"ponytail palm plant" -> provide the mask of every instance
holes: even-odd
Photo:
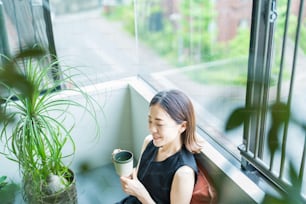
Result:
[[[50,79],[50,73],[54,73],[54,67],[59,62],[45,63],[50,56],[45,56],[38,58],[29,57],[21,60],[25,66],[25,70],[21,70],[20,63],[15,59],[11,60],[20,72],[24,72],[26,78],[32,85],[32,91],[30,95],[26,95],[18,90],[7,87],[9,91],[10,95],[3,104],[7,120],[3,122],[3,127],[0,133],[0,137],[5,145],[5,151],[3,152],[9,159],[18,163],[22,174],[26,192],[28,187],[34,188],[31,191],[31,196],[36,198],[58,192],[68,186],[73,175],[69,167],[71,160],[64,164],[63,160],[73,156],[75,152],[75,146],[73,138],[71,134],[75,124],[66,125],[65,121],[69,118],[69,123],[73,118],[70,107],[75,107],[80,108],[89,113],[97,124],[95,112],[96,105],[95,100],[74,83],[71,76],[67,74],[69,69],[59,72],[57,69],[57,80]],[[75,93],[82,96],[84,103],[81,103],[64,94],[60,94],[60,87],[69,82],[69,90],[63,91],[66,93]],[[63,149],[65,145],[71,145],[71,152],[64,154]],[[53,186],[56,179],[57,186]]]

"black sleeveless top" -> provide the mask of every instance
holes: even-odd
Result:
[[[194,155],[186,149],[184,145],[180,151],[169,157],[163,161],[155,161],[156,156],[159,148],[154,145],[152,140],[147,146],[145,150],[142,155],[137,176],[140,181],[145,187],[150,194],[152,198],[156,203],[161,204],[166,204],[170,203],[170,195],[171,187],[174,175],[177,170],[181,167],[186,165],[190,167],[194,170],[196,176],[197,172],[197,166],[195,160]],[[123,203],[141,203],[135,197],[131,196],[125,199],[127,202],[121,202]]]

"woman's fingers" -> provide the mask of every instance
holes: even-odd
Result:
[[[132,179],[137,179],[137,175],[136,168],[134,168],[132,174]]]

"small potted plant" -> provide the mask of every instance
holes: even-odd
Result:
[[[18,72],[23,72],[26,78],[32,85],[32,90],[30,95],[26,95],[2,82],[1,83],[6,86],[10,94],[4,101],[3,106],[8,120],[3,121],[3,126],[0,134],[0,138],[5,146],[5,151],[1,153],[11,160],[17,162],[20,168],[23,182],[24,198],[28,203],[77,203],[77,198],[74,174],[69,167],[71,161],[67,163],[66,159],[73,156],[75,152],[75,147],[73,138],[71,133],[74,123],[67,127],[64,122],[67,118],[72,119],[69,111],[71,106],[76,107],[88,112],[97,124],[94,108],[99,107],[95,100],[74,83],[71,76],[65,74],[66,71],[57,72],[58,76],[56,81],[50,80],[50,73],[54,73],[54,66],[57,62],[46,63],[50,57],[44,55],[40,57],[32,56],[33,50],[23,52],[5,65],[15,67]],[[69,90],[84,97],[86,103],[80,103],[68,97],[59,97],[59,87],[66,83],[70,83]],[[71,145],[72,152],[64,155],[63,150],[65,145]],[[43,54],[36,49],[35,55]],[[19,65],[24,64],[24,71]]]

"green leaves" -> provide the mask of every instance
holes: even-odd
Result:
[[[8,177],[4,176],[1,176],[0,179],[0,190],[7,184],[6,179]]]
[[[288,192],[279,197],[276,197],[272,195],[268,194],[266,194],[262,203],[263,204],[272,204],[270,203],[277,204],[287,204],[291,203],[298,204],[302,204],[304,203],[300,195],[302,183],[302,179],[299,179],[298,175],[295,170],[292,162],[290,162],[289,170],[291,186],[287,187],[286,191]]]
[[[280,144],[278,140],[278,134],[280,130],[280,129],[284,124],[289,122],[290,112],[288,105],[284,103],[279,102],[275,102],[277,103],[272,104],[270,108],[271,115],[272,119],[272,123],[268,133],[268,144],[271,155],[275,155],[273,154],[280,148]]]
[[[21,63],[18,61],[30,58],[36,58],[42,56],[44,53],[43,49],[42,49],[38,47],[34,47],[34,48],[25,49],[25,50],[19,53],[14,57],[11,59],[2,56],[4,60],[5,58],[3,65],[0,66],[0,83],[2,86],[0,90],[0,97],[2,100],[6,100],[2,98],[6,97],[3,92],[8,90],[13,89],[24,95],[26,97],[31,98],[31,96],[33,92],[33,85],[17,67],[17,63]],[[2,122],[6,120],[8,120],[7,116],[5,112],[1,106],[0,111],[0,122]]]
[[[289,124],[289,121],[301,127],[306,131],[306,125],[300,122],[295,118],[291,115],[290,108],[288,104],[281,102],[277,101],[273,103],[269,107],[265,109],[257,107],[248,108],[242,107],[237,108],[231,113],[226,122],[225,129],[227,131],[232,130],[245,124],[253,118],[261,117],[263,113],[267,117],[270,113],[271,119],[269,122],[268,133],[267,137],[268,143],[268,149],[270,152],[272,158],[278,150],[285,151],[281,147],[279,139],[282,135],[280,135],[284,126]],[[285,187],[283,195],[277,197],[273,195],[268,194],[264,197],[263,204],[268,204],[273,203],[277,204],[294,203],[298,204],[303,203],[303,201],[300,195],[302,184],[302,177],[300,177],[294,167],[292,162],[289,162],[289,166],[290,184]]]
[[[228,131],[236,128],[242,125],[250,118],[253,111],[251,109],[243,108],[245,107],[242,107],[235,109],[230,115],[227,121],[225,126],[225,130]]]
[[[272,154],[279,148],[279,143],[277,139],[277,136],[280,129],[285,123],[289,121],[290,115],[290,111],[288,105],[284,103],[280,102],[276,102],[269,107],[272,119],[272,123],[268,133],[269,149]],[[259,115],[262,110],[261,109],[257,107],[251,108],[239,107],[234,110],[230,115],[227,120],[225,126],[225,130],[227,131],[232,130],[241,126],[251,119],[251,117],[255,116],[256,114]]]
[[[45,55],[45,51],[41,48],[37,46],[34,46],[36,47],[26,49],[23,51],[17,54],[15,57],[16,60],[31,58],[35,58],[40,57],[44,55]]]
[[[8,60],[4,67],[10,72],[3,75],[1,83],[5,85],[10,94],[3,102],[3,110],[8,110],[4,112],[9,120],[15,118],[14,123],[10,123],[7,119],[2,121],[3,127],[0,131],[0,138],[4,143],[5,148],[3,154],[9,159],[18,163],[23,178],[31,180],[31,184],[37,193],[41,195],[41,180],[45,181],[49,174],[60,175],[68,175],[69,160],[75,153],[75,145],[72,135],[72,131],[75,124],[73,110],[79,109],[89,114],[92,118],[97,128],[97,137],[100,132],[96,112],[96,108],[101,108],[98,102],[77,84],[73,79],[74,75],[70,75],[72,69],[75,74],[78,70],[74,67],[66,67],[56,70],[60,77],[56,80],[50,77],[58,66],[59,62],[49,55],[43,55],[44,53],[40,48],[27,50],[15,56],[12,60]],[[58,87],[68,83],[71,85],[65,90],[59,90]],[[63,152],[63,146],[70,145],[69,152]],[[28,92],[22,89],[23,86],[31,87]],[[17,75],[20,76],[20,85],[15,80]],[[78,100],[80,96],[83,100]]]
[[[10,66],[6,66],[3,70],[0,71],[0,78],[1,82],[5,84],[10,87],[14,88],[18,90],[22,93],[26,95],[31,95],[32,91],[32,86],[30,82],[25,79],[24,75],[21,75],[23,74],[17,72],[15,69]]]
[[[6,176],[2,176],[1,178],[0,176],[0,193],[1,203],[7,203],[5,204],[11,203],[15,203],[15,201],[16,193],[20,192],[20,189],[19,184],[17,184],[11,181],[10,182],[6,182]]]
[[[20,73],[18,69],[16,67],[16,62],[17,64],[19,60],[21,60],[29,58],[36,58],[41,56],[45,53],[44,52],[41,48],[35,47],[37,48],[33,48],[27,49],[19,53],[13,58],[10,60],[6,60],[6,61],[3,66],[3,68],[1,65],[0,76],[0,82],[6,86],[17,89],[22,93],[26,95],[30,96],[33,88],[31,83],[27,80],[24,74]]]
[[[273,104],[272,104],[270,108],[271,110],[272,117],[272,121],[279,122],[277,123],[282,123],[288,121],[289,121],[290,114],[290,110],[287,104],[281,102],[277,102]]]

